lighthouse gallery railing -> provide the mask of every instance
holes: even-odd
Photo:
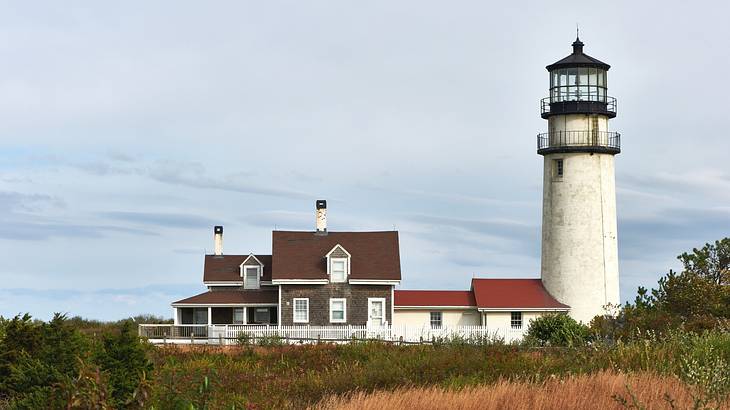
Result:
[[[613,150],[620,151],[620,135],[618,132],[596,131],[555,131],[553,132],[537,134],[537,146],[538,152],[550,149],[557,148],[583,147],[586,148],[605,148]]]

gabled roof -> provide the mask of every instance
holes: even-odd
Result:
[[[448,290],[444,291],[434,290],[396,290],[394,293],[394,307],[436,306],[451,307],[469,307],[476,308],[476,302],[472,291],[460,291]]]
[[[474,278],[472,281],[472,289],[479,309],[536,309],[569,310],[569,306],[559,302],[547,292],[540,279],[484,279]]]
[[[195,296],[180,300],[172,303],[172,305],[195,304],[276,304],[278,301],[278,290],[236,290],[232,291],[208,291]]]
[[[251,255],[205,255],[203,282],[242,282],[240,266]],[[262,281],[271,281],[271,275],[272,259],[271,255],[254,255],[260,262],[264,264],[263,271]]]
[[[335,247],[338,243],[351,254],[350,279],[385,280],[401,280],[398,234],[396,231],[370,232],[329,232],[325,234],[311,232],[293,231],[273,231],[272,238],[272,280],[297,279],[301,280],[318,279],[327,279],[326,254]]]

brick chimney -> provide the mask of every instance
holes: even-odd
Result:
[[[326,235],[327,231],[327,215],[326,217],[327,205],[326,200],[316,200],[316,229],[315,233],[322,234]]]
[[[214,229],[214,254],[218,256],[222,255],[223,243],[223,226],[215,226]]]

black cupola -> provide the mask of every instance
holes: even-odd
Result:
[[[576,114],[602,114],[612,118],[616,116],[616,99],[607,95],[607,71],[610,69],[610,65],[588,55],[583,52],[584,43],[577,37],[572,45],[573,53],[562,59],[546,67],[550,74],[550,96],[541,101],[541,116],[546,119],[553,115]]]

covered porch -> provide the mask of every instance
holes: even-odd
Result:
[[[252,324],[261,325],[278,323],[278,310],[276,305],[233,305],[229,306],[174,306],[174,323],[181,325],[220,325],[235,324],[239,325]]]
[[[173,311],[174,325],[274,325],[278,324],[278,292],[266,290],[228,290],[224,291],[211,291],[172,303]]]

